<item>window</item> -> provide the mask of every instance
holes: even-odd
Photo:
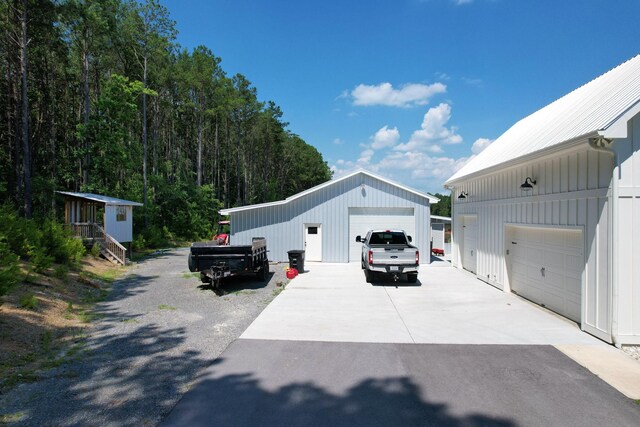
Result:
[[[376,232],[378,233],[372,233],[369,244],[407,244],[404,234],[400,232]]]
[[[117,209],[116,217],[116,221],[119,222],[125,221],[127,220],[126,215],[126,207],[124,206],[118,206]]]
[[[307,230],[308,230],[307,233],[310,234],[318,234],[318,227],[308,227]]]

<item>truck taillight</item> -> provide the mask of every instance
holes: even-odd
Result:
[[[419,251],[416,251],[415,262],[417,266],[419,263]]]
[[[373,263],[373,251],[369,250],[371,251],[368,251],[368,261],[369,265],[372,265]]]

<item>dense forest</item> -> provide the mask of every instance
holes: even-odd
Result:
[[[0,143],[0,197],[24,218],[61,215],[59,190],[90,192],[143,202],[145,208],[137,208],[135,229],[153,236],[160,232],[194,240],[209,234],[219,208],[278,200],[330,179],[332,174],[318,151],[287,129],[281,109],[273,101],[259,101],[256,88],[241,73],[228,77],[221,65],[222,60],[204,45],[189,51],[176,44],[176,27],[167,9],[154,0],[0,0],[1,39],[0,44]]]

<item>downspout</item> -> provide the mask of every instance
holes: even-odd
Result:
[[[609,276],[611,285],[610,298],[610,305],[611,313],[610,317],[611,325],[611,336],[613,344],[617,347],[621,345],[616,342],[618,325],[617,318],[619,308],[618,305],[618,278],[617,269],[614,263],[616,260],[616,249],[614,236],[618,236],[618,223],[617,219],[618,205],[618,180],[617,176],[619,169],[617,154],[615,150],[611,148],[614,139],[609,139],[602,136],[588,139],[589,145],[593,150],[611,155],[613,164],[612,173],[611,193],[609,197],[610,205],[610,215],[608,223],[608,243],[609,249],[608,254]]]

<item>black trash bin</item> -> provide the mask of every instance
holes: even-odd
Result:
[[[303,250],[288,250],[289,264],[289,268],[295,268],[299,273],[303,273],[304,269],[305,251]]]

